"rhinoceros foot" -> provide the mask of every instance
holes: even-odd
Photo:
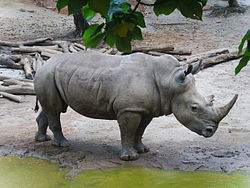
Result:
[[[145,153],[150,151],[149,147],[146,146],[142,143],[135,145],[135,148],[138,153]]]
[[[52,141],[52,145],[54,145],[60,147],[66,147],[70,146],[70,142],[65,138],[63,138],[59,140],[58,140],[54,138],[53,143]]]
[[[36,141],[43,142],[51,140],[51,137],[49,135],[45,134],[41,134],[37,132],[35,138]]]
[[[120,156],[120,159],[126,161],[130,161],[135,160],[139,158],[139,155],[137,151],[133,148],[123,148]]]

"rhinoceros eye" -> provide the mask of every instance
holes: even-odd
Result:
[[[198,108],[198,105],[194,104],[192,104],[191,107],[191,111],[193,112],[197,112]]]

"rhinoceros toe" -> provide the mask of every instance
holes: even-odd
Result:
[[[150,151],[149,147],[146,146],[142,143],[140,144],[135,145],[135,148],[138,153],[145,153]]]
[[[38,132],[37,131],[35,138],[36,141],[43,142],[51,140],[51,137],[50,136],[46,134],[42,134]]]
[[[133,148],[128,148],[126,149],[122,149],[122,151],[120,157],[121,160],[130,161],[135,160],[139,158],[139,155],[137,151]]]
[[[55,139],[53,140],[52,145],[54,145],[60,147],[66,147],[70,146],[70,142],[66,139],[65,138],[60,140]]]

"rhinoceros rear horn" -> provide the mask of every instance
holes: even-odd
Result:
[[[222,107],[219,107],[217,110],[216,119],[215,117],[216,122],[218,122],[222,120],[229,112],[234,105],[238,97],[237,93],[230,102],[226,105]]]

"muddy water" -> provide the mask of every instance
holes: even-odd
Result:
[[[175,188],[206,188],[210,187],[217,188],[250,188],[250,175],[242,172],[236,172],[232,174],[227,174],[215,172],[203,171],[190,172],[172,171],[165,171],[157,169],[152,169],[139,167],[135,167],[113,168],[104,170],[86,171],[76,176],[73,180],[65,179],[64,175],[69,171],[65,170],[59,170],[58,164],[52,164],[45,160],[41,160],[36,158],[31,158],[19,159],[18,156],[9,156],[5,157],[0,157],[0,188],[34,188],[32,187],[40,188],[58,188],[56,187],[65,188],[108,188],[164,188],[168,187]]]

